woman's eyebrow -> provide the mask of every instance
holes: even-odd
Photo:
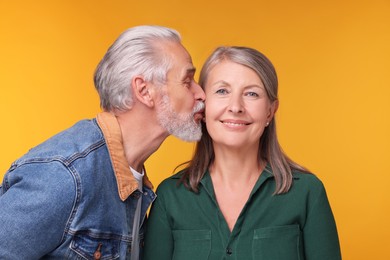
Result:
[[[220,80],[215,82],[211,85],[213,86],[216,85],[221,84],[229,86],[231,85],[227,82],[223,80]]]

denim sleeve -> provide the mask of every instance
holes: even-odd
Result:
[[[5,176],[3,181],[2,194],[0,192],[0,259],[38,259],[54,249],[60,244],[63,238],[65,230],[71,214],[75,198],[75,184],[71,174],[67,168],[60,162],[54,161],[43,163],[27,163],[9,171]]]
[[[327,196],[325,189],[322,183],[317,183],[317,187],[313,193],[309,202],[310,209],[307,216],[307,220],[303,230],[304,247],[306,258],[308,260],[325,260],[329,259],[336,260],[341,260],[341,254],[337,230],[335,221]]]

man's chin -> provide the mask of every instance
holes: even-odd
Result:
[[[173,136],[187,142],[196,142],[200,140],[202,135],[202,132],[200,127],[199,130],[195,131],[193,131],[190,133],[181,131],[178,133],[172,133]]]

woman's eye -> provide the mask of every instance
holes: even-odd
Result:
[[[255,92],[247,92],[246,95],[252,97],[258,97],[259,95]]]
[[[228,93],[226,89],[219,89],[215,92],[218,94],[227,94]]]

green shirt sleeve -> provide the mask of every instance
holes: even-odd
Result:
[[[309,209],[306,222],[303,228],[303,240],[306,260],[337,260],[341,259],[341,255],[338,237],[337,230],[334,218],[326,193],[325,188],[321,182],[317,190],[315,190],[313,195],[309,202]]]

